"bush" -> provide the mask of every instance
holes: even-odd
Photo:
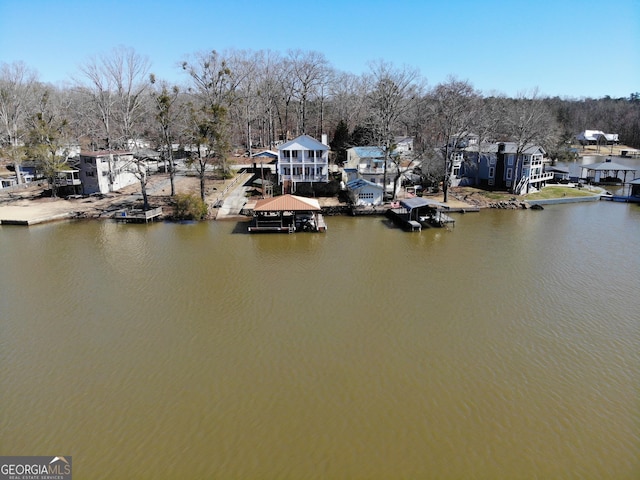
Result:
[[[208,212],[208,208],[206,204],[199,196],[192,194],[179,194],[175,196],[175,218],[179,220],[201,220],[207,216]]]

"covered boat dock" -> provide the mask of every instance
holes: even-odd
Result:
[[[580,165],[580,168],[587,171],[586,179],[591,183],[598,184],[623,184],[627,183],[626,179],[628,174],[632,172],[635,177],[636,168],[611,162],[609,158],[603,162],[585,165]],[[620,176],[621,172],[623,176],[622,180]]]
[[[399,201],[399,207],[387,210],[387,216],[397,225],[408,231],[418,231],[425,227],[443,227],[449,225],[453,225],[455,221],[448,215],[444,211],[450,209],[448,205],[434,200],[426,199],[422,197],[414,197]]]
[[[250,233],[265,232],[279,232],[290,233],[302,231],[311,232],[325,232],[327,227],[321,212],[321,208],[317,199],[302,197],[288,194],[276,197],[258,200],[253,210],[253,218],[248,228]]]

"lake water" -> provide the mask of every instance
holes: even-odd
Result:
[[[100,221],[0,228],[0,455],[73,455],[74,478],[367,479],[414,478],[503,479],[640,479],[640,206],[607,202],[546,206],[544,211],[485,211],[456,216],[456,228],[407,233],[391,227],[381,218],[329,217],[327,234],[247,235],[233,222],[131,225]]]

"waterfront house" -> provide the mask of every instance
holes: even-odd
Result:
[[[258,167],[264,172],[265,168],[272,175],[275,171],[275,166],[277,165],[278,157],[278,152],[270,150],[264,150],[259,152],[252,155],[252,162],[254,171],[258,171]]]
[[[362,146],[347,149],[347,160],[345,164],[344,169],[347,184],[352,181],[357,179],[361,179],[384,188],[386,193],[392,193],[394,190],[394,181],[397,176],[397,167],[395,163],[387,159],[386,170],[386,185],[384,180],[385,172],[385,153],[383,148],[376,146]]]
[[[414,146],[414,142],[413,137],[408,137],[395,137],[394,141],[395,147],[394,153],[395,152],[403,156],[407,156],[413,154]]]
[[[307,135],[301,135],[290,141],[279,146],[278,150],[277,171],[278,182],[282,187],[282,192],[295,193],[298,183],[327,183],[329,179],[329,146],[322,143]]]
[[[590,145],[613,145],[619,143],[619,135],[614,133],[605,133],[599,130],[585,130],[576,136],[576,140],[583,146]]]
[[[544,165],[545,150],[540,145],[530,145],[523,148],[519,159],[517,143],[512,142],[500,142],[487,144],[471,146],[464,149],[464,160],[460,165],[459,172],[460,180],[459,184],[463,186],[470,185],[493,190],[511,190],[516,194],[524,194],[538,190],[544,186],[546,182],[554,178],[554,172],[545,172]]]
[[[105,151],[100,151],[90,152],[84,151],[80,153],[78,166],[84,194],[101,193],[113,192],[130,185],[135,184],[138,180],[136,175],[137,169],[133,153],[129,151]]]
[[[354,194],[355,205],[359,205],[363,206],[370,205],[380,205],[384,202],[383,197],[383,189],[382,185],[370,182],[361,178],[356,178],[346,183],[346,185],[348,190],[352,191]]]
[[[79,169],[68,167],[57,172],[53,180],[60,194],[66,194],[73,195],[82,193],[82,183],[80,179],[80,174]]]

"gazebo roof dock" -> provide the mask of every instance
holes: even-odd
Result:
[[[253,210],[253,218],[248,228],[250,233],[265,232],[278,232],[291,233],[300,231],[315,232],[325,232],[327,227],[321,212],[321,208],[317,199],[302,197],[288,194],[280,196],[258,200]]]

